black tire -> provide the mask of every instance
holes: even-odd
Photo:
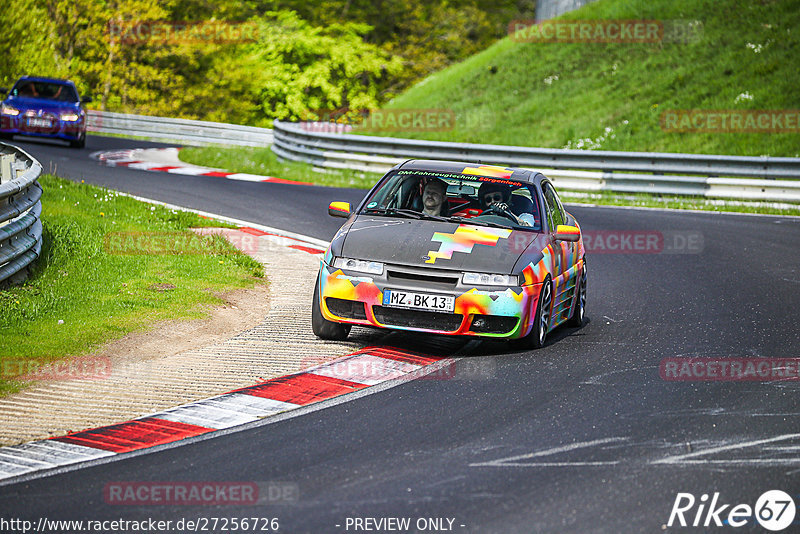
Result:
[[[587,279],[587,273],[586,262],[584,258],[583,267],[581,277],[578,283],[577,294],[577,302],[572,314],[572,315],[565,324],[570,327],[579,327],[583,326],[585,314]]]
[[[318,277],[315,287],[312,305],[312,329],[314,334],[321,339],[337,341],[345,340],[348,336],[352,325],[336,323],[325,319],[322,315],[320,306],[319,287],[319,279]]]
[[[9,140],[9,141],[13,139],[13,134],[10,133],[0,132],[0,140]]]
[[[534,326],[530,333],[526,337],[519,340],[519,347],[525,349],[538,349],[544,346],[548,330],[549,330],[552,299],[552,284],[549,276],[543,284],[539,297],[535,317]]]
[[[70,146],[73,148],[83,148],[85,147],[86,137],[85,132],[79,139],[74,141],[70,141]]]

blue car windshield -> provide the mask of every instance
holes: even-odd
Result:
[[[420,217],[443,218],[460,222],[541,231],[541,216],[535,186],[513,180],[455,173],[409,170],[401,170],[388,174],[367,200],[361,213],[367,214],[406,217],[416,215]]]
[[[11,96],[20,97],[38,98],[66,102],[78,102],[78,97],[73,87],[69,85],[50,82],[19,80],[10,93]]]

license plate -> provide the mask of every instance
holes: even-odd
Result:
[[[386,289],[383,293],[383,305],[390,307],[410,308],[434,311],[453,312],[455,296],[420,293]]]
[[[52,127],[52,123],[49,119],[43,118],[34,118],[28,118],[28,126],[33,127],[43,127],[48,128]]]

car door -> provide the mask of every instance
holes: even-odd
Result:
[[[576,243],[562,240],[557,241],[555,237],[558,225],[568,225],[568,217],[552,184],[547,181],[542,181],[542,190],[547,213],[550,242],[553,248],[554,266],[554,290],[553,325],[567,318],[572,303],[573,289],[577,280],[576,255]]]

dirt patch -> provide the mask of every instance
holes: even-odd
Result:
[[[243,331],[258,325],[270,311],[268,284],[260,284],[251,289],[243,289],[214,295],[223,300],[223,304],[202,309],[209,314],[207,318],[196,320],[173,320],[160,322],[149,327],[147,331],[128,334],[120,339],[110,342],[91,356],[111,358],[112,364],[172,356],[179,353],[223,341]],[[159,286],[172,284],[154,284]]]

